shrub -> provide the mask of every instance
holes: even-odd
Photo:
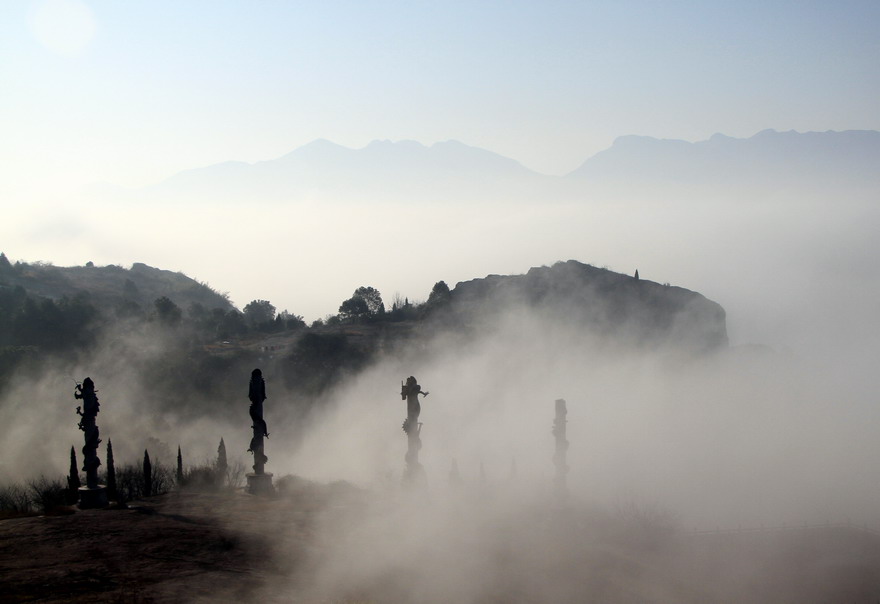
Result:
[[[30,493],[28,489],[19,484],[12,484],[0,487],[0,513],[7,515],[27,514],[33,511]]]
[[[42,475],[38,478],[29,482],[29,488],[31,500],[34,507],[45,513],[50,513],[59,508],[67,504],[69,491],[67,487],[61,479],[57,479],[51,480]]]

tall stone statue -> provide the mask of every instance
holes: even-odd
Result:
[[[418,397],[420,395],[427,396],[429,392],[423,392],[415,377],[411,376],[407,378],[406,382],[401,384],[401,395],[402,399],[407,401],[407,417],[403,425],[403,430],[408,434],[413,430],[418,431],[419,427],[418,419],[420,414],[421,407]]]
[[[253,434],[248,450],[254,457],[253,474],[247,474],[248,486],[248,491],[254,494],[265,494],[274,492],[272,485],[272,473],[264,473],[264,467],[268,459],[264,452],[264,438],[268,437],[267,425],[263,416],[263,402],[267,399],[265,385],[261,370],[257,368],[252,371],[249,387],[249,395],[250,405],[249,412],[252,423]]]
[[[408,447],[405,459],[407,465],[403,477],[404,482],[411,483],[424,479],[424,472],[418,458],[419,452],[422,446],[420,436],[422,423],[418,421],[421,408],[418,395],[427,396],[429,392],[423,392],[415,377],[411,375],[401,386],[401,398],[407,401],[407,415],[402,427],[408,438]]]
[[[84,446],[82,450],[84,458],[83,470],[86,474],[86,486],[80,488],[80,507],[102,507],[107,505],[106,487],[98,484],[98,468],[101,464],[97,454],[97,449],[100,442],[99,429],[96,423],[96,417],[100,408],[94,383],[90,377],[86,377],[81,384],[77,383],[74,394],[75,398],[83,401],[83,405],[76,408],[77,413],[81,418],[77,426],[84,432]]]
[[[564,501],[567,496],[567,475],[568,471],[567,458],[567,451],[569,446],[569,442],[566,437],[567,414],[566,401],[558,398],[555,402],[555,417],[552,431],[556,441],[555,446],[554,463],[556,470],[554,483],[557,497],[559,501]]]

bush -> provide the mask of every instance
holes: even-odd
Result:
[[[215,491],[219,486],[219,475],[214,464],[206,464],[190,468],[184,471],[182,480],[179,486],[183,487],[189,490],[204,491]]]
[[[50,513],[59,508],[67,505],[69,491],[67,487],[61,479],[57,479],[51,480],[42,475],[38,478],[29,482],[29,487],[31,502],[35,508],[45,513]]]
[[[127,464],[116,469],[117,496],[120,503],[146,497],[146,484],[142,464]],[[159,495],[169,492],[174,486],[173,472],[170,468],[157,461],[151,468],[152,486],[151,495]]]
[[[244,464],[240,461],[233,461],[223,470],[213,463],[207,462],[199,466],[191,467],[184,471],[183,479],[179,486],[188,490],[204,491],[232,490],[242,486],[245,473]]]
[[[0,487],[0,512],[4,515],[10,515],[27,514],[33,512],[31,497],[29,490],[19,484],[12,484]]]

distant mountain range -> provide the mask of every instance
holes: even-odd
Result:
[[[635,186],[702,185],[727,187],[754,186],[765,187],[818,186],[872,188],[880,184],[880,131],[781,132],[766,130],[744,140],[717,134],[705,141],[693,142],[637,136],[622,136],[611,147],[586,160],[578,169],[562,177],[542,175],[505,156],[450,140],[426,146],[414,141],[375,141],[361,149],[352,149],[319,139],[276,159],[253,163],[227,162],[179,173],[158,184],[133,191],[111,188],[92,191],[116,196],[201,201],[234,201],[359,200],[418,201],[545,200],[555,198],[581,198],[592,186]]]
[[[868,182],[876,185],[880,180],[880,131],[781,132],[765,130],[747,139],[738,139],[716,134],[707,140],[693,143],[639,136],[619,137],[610,148],[595,155],[567,177],[588,181],[632,181],[730,184],[740,182],[759,184],[790,182],[828,182],[834,184]]]

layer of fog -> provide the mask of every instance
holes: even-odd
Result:
[[[489,485],[516,505],[490,508],[515,517],[535,502],[550,505],[553,474],[553,400],[568,400],[569,482],[574,504],[612,509],[623,500],[668,509],[684,529],[851,521],[880,527],[880,492],[873,467],[880,452],[873,430],[879,415],[872,369],[880,351],[880,321],[875,309],[880,289],[880,252],[873,230],[880,217],[871,195],[837,198],[799,193],[760,198],[652,196],[508,205],[499,202],[420,205],[415,203],[255,205],[242,212],[227,206],[97,206],[58,215],[55,224],[4,235],[7,255],[66,263],[143,263],[178,270],[232,293],[238,306],[258,297],[311,319],[330,313],[361,284],[379,288],[388,303],[394,293],[423,300],[437,279],[453,283],[491,273],[518,274],[533,266],[571,258],[699,291],[726,308],[732,351],[691,361],[640,352],[606,355],[591,342],[517,314],[507,318],[502,329],[461,349],[442,339],[420,342],[418,354],[384,360],[321,399],[326,410],[306,426],[294,426],[277,376],[268,375],[269,471],[323,481],[346,480],[382,493],[398,493],[407,441],[400,427],[406,410],[398,394],[400,381],[413,374],[430,394],[423,404],[423,461],[433,512],[454,522],[456,508],[443,507],[453,459],[467,484],[479,485],[481,465]],[[186,464],[213,459],[221,435],[232,460],[249,466],[246,376],[230,400],[240,402],[240,415],[185,421],[158,409],[136,366],[110,349],[77,367],[59,369],[38,383],[18,382],[0,408],[3,475],[16,478],[38,472],[66,474],[69,445],[81,446],[70,377],[93,376],[100,390],[102,438],[113,438],[117,460],[137,462],[152,436],[168,445],[160,460],[171,466],[177,443],[182,443]],[[336,558],[317,574],[331,584],[353,569],[377,577],[425,544],[388,539],[368,544],[372,555]],[[353,535],[375,535],[395,526],[420,526],[424,518],[387,510],[406,503],[390,501],[375,523],[363,523]],[[428,535],[442,552],[440,537],[451,525],[438,519]],[[343,540],[330,551],[355,548],[359,542]],[[739,345],[768,344],[772,351]]]
[[[822,345],[826,337],[849,329],[857,338],[864,330],[836,322],[832,315],[861,316],[878,283],[877,249],[871,229],[878,215],[871,193],[811,194],[801,189],[787,192],[746,194],[704,190],[692,195],[640,191],[627,196],[605,192],[569,203],[537,198],[531,204],[458,198],[445,203],[342,202],[320,198],[297,204],[250,204],[245,208],[205,201],[187,204],[135,203],[32,204],[3,230],[4,251],[13,259],[50,261],[56,264],[128,264],[139,262],[184,273],[228,292],[240,308],[253,299],[266,299],[310,321],[336,312],[340,303],[362,284],[378,288],[389,303],[395,292],[412,299],[425,299],[435,281],[455,282],[492,274],[515,274],[560,260],[575,259],[630,274],[638,268],[642,278],[694,289],[727,308],[731,343],[758,343],[801,351]]]

